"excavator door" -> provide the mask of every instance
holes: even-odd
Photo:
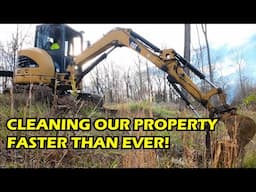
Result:
[[[80,32],[76,31],[67,25],[63,24],[45,24],[37,26],[36,30],[35,43],[35,47],[45,50],[51,57],[54,63],[55,68],[56,72],[61,73],[66,73],[67,66],[71,64],[74,56],[77,54],[81,53],[81,52],[83,48],[83,39],[82,32]]]

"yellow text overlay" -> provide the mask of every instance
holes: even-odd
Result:
[[[170,148],[170,137],[164,136],[142,136],[138,137],[134,136],[125,136],[121,137],[115,136],[106,136],[104,137],[100,136],[96,137],[90,136],[74,136],[70,137],[71,148],[76,149],[119,149],[117,148],[126,149],[166,149]],[[22,136],[17,137],[13,136],[9,136],[7,139],[7,149],[67,149],[69,145],[68,144],[68,138],[63,136],[56,137],[52,136],[47,137],[45,136],[32,136],[28,137]]]
[[[75,136],[77,137],[71,137],[71,141],[73,142],[73,148],[76,149],[95,149],[99,148],[104,149],[116,149],[120,148],[125,149],[163,149],[170,148],[170,137],[154,136],[141,136],[137,138],[136,136],[129,136],[117,137],[119,136],[109,137],[107,136],[103,137],[97,136],[99,137],[87,136],[81,137]]]
[[[180,119],[162,118],[157,119],[149,118],[133,118],[132,120],[127,118],[100,118],[93,120],[89,118],[43,118],[39,119],[35,118],[29,118],[25,119],[21,118],[10,118],[6,123],[6,128],[12,132],[11,136],[7,136],[6,147],[8,149],[65,149],[69,148],[76,149],[166,149],[170,148],[171,141],[169,136],[158,136],[155,134],[145,134],[149,136],[127,136],[127,134],[122,134],[118,133],[119,136],[106,136],[104,131],[123,131],[127,133],[127,131],[176,131],[203,131],[207,130],[214,131],[217,123],[219,119],[195,118],[178,118]],[[71,131],[72,134],[68,136],[61,136],[55,133],[59,131]],[[54,132],[54,136],[43,136],[46,134],[40,134],[44,131],[50,131]],[[92,132],[87,136],[83,136],[85,132],[93,131],[102,132],[102,136],[98,133],[94,135],[97,132]],[[30,133],[28,137],[25,131],[35,132],[35,137]],[[15,136],[14,133],[20,131],[19,136]],[[79,133],[75,135],[74,131],[79,131]]]
[[[54,119],[53,118],[45,119],[28,118],[24,120],[25,119],[19,118],[12,118],[7,121],[6,126],[8,130],[13,131],[70,131],[89,131],[93,128],[98,131],[103,131],[107,130],[112,131],[137,131],[141,130],[146,131],[174,131],[172,130],[181,131],[204,131],[207,129],[214,132],[218,119],[196,118],[182,118],[176,119],[166,118],[168,119],[161,118],[157,119],[149,118],[134,118],[132,122],[129,118],[119,118],[113,119],[111,118],[107,119],[103,118],[99,118],[91,122],[91,119],[87,118],[81,119],[76,118]]]
[[[65,149],[67,148],[68,138],[64,137],[50,136],[32,136],[28,137],[24,136],[17,137],[13,136],[8,136],[7,139],[7,149]]]

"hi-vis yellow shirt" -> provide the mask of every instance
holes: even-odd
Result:
[[[56,50],[60,49],[60,47],[58,43],[53,43],[50,48],[52,50]]]

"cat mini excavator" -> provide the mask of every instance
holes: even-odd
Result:
[[[18,64],[13,77],[15,85],[34,84],[45,84],[52,88],[58,90],[59,95],[67,94],[67,91],[76,89],[79,90],[83,77],[93,69],[98,64],[107,57],[108,54],[118,47],[126,47],[135,51],[150,61],[161,70],[166,72],[168,81],[181,97],[192,111],[198,116],[199,115],[180,89],[179,86],[186,90],[190,95],[209,111],[210,118],[218,118],[224,122],[228,128],[228,132],[231,137],[235,137],[231,128],[236,126],[238,131],[237,133],[239,141],[243,147],[252,139],[256,131],[256,125],[254,121],[248,117],[243,116],[238,114],[236,108],[229,105],[226,101],[226,96],[222,89],[218,87],[206,78],[200,71],[187,61],[173,49],[164,49],[162,50],[135,32],[130,29],[120,28],[116,28],[110,31],[97,41],[83,50],[83,36],[81,32],[76,31],[67,25],[63,24],[43,24],[36,27],[35,48],[20,50],[18,53]],[[202,80],[211,85],[211,90],[207,92],[202,92],[199,88],[184,71],[186,67]],[[56,37],[61,41],[60,50],[50,50],[48,44],[53,42]],[[86,69],[82,71],[82,66],[93,59],[97,59],[88,65]],[[79,53],[75,57],[74,53],[78,43],[80,47]],[[218,98],[218,102],[212,102],[213,95]]]

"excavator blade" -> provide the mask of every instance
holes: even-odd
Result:
[[[252,140],[256,132],[256,124],[253,119],[250,118],[246,116],[237,114],[232,114],[227,116],[221,121],[223,121],[225,125],[229,135],[231,139],[236,139],[239,149],[243,150],[246,145]]]
[[[82,101],[86,102],[87,106],[91,106],[90,105],[94,107],[98,110],[111,115],[116,115],[118,111],[117,109],[112,109],[104,106],[104,97],[99,96],[99,95],[87,93],[80,93],[77,98],[78,100],[82,100]]]
[[[77,96],[78,101],[80,99],[88,103],[86,104],[88,105],[97,106],[99,108],[103,107],[104,102],[104,98],[100,96],[95,94],[85,93],[79,93],[78,98]]]

